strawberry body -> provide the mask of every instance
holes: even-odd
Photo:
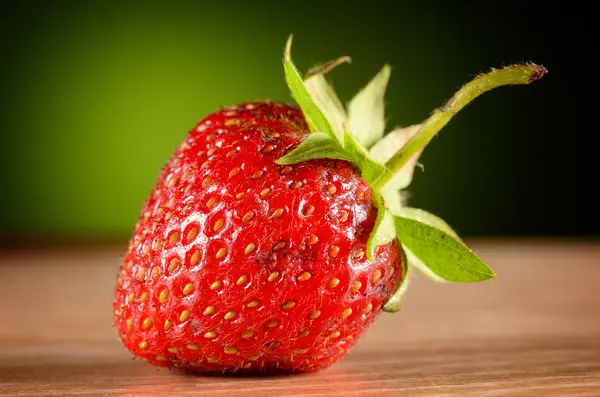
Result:
[[[371,190],[348,161],[314,160],[290,166],[277,165],[274,161],[296,147],[307,136],[308,128],[300,110],[293,106],[274,103],[254,102],[228,108],[207,116],[190,132],[163,169],[137,223],[121,267],[114,299],[115,323],[125,345],[132,354],[155,365],[210,372],[261,371],[314,371],[328,366],[343,356],[380,312],[383,305],[401,281],[403,265],[397,241],[377,247],[373,261],[368,261],[365,253],[367,240],[374,225],[377,212],[371,201]]]

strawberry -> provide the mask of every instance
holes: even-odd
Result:
[[[241,368],[299,370],[319,369],[341,356],[380,309],[401,278],[402,263],[397,244],[380,245],[375,262],[367,262],[365,253],[368,233],[373,227],[377,212],[371,205],[371,190],[349,163],[344,161],[315,160],[292,166],[277,165],[274,161],[297,145],[309,130],[298,107],[262,102],[230,107],[208,116],[196,126],[168,163],[144,209],[126,258],[122,285],[115,300],[125,306],[118,320],[118,328],[124,332],[127,347],[137,355],[157,364],[172,365],[194,364],[206,369],[234,371]]]
[[[120,269],[114,299],[114,323],[127,350],[154,365],[203,372],[309,372],[327,367],[344,356],[380,313],[397,311],[413,267],[436,279],[457,282],[483,281],[496,276],[441,218],[406,205],[402,192],[409,185],[419,153],[455,112],[486,89],[508,84],[526,84],[544,75],[544,68],[533,64],[512,66],[477,78],[421,125],[394,130],[384,136],[382,100],[389,73],[387,65],[344,109],[323,76],[347,57],[315,68],[303,79],[290,59],[290,39],[284,59],[285,77],[297,105],[267,102],[249,102],[225,108],[205,117],[192,129],[163,168],[141,212]],[[477,92],[469,98],[463,94]]]

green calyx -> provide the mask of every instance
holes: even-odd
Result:
[[[372,188],[374,203],[378,210],[376,221],[367,244],[367,258],[372,261],[376,247],[398,239],[404,259],[405,275],[393,295],[384,306],[383,311],[394,312],[399,310],[402,297],[415,268],[436,281],[460,282],[478,282],[494,278],[495,274],[476,253],[469,249],[447,223],[438,217],[423,210],[406,206],[403,192],[412,182],[413,172],[422,151],[434,136],[464,107],[478,96],[494,88],[507,85],[529,84],[547,73],[545,67],[533,64],[513,65],[480,75],[462,87],[448,102],[420,124],[385,132],[384,97],[391,70],[386,64],[373,79],[344,106],[325,78],[325,74],[341,63],[350,62],[350,58],[343,57],[311,69],[303,79],[291,59],[292,35],[287,42],[283,62],[285,77],[292,96],[303,112],[311,133],[293,150],[277,160],[277,164],[293,164],[320,158],[340,159],[353,163],[361,172],[361,176]]]

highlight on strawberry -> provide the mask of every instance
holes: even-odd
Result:
[[[113,304],[115,325],[121,340],[132,355],[154,365],[197,372],[309,372],[326,368],[345,356],[357,340],[382,312],[398,312],[413,272],[418,271],[437,281],[467,283],[493,279],[495,274],[476,253],[469,249],[445,221],[421,209],[410,207],[403,198],[422,150],[456,113],[481,94],[499,86],[529,84],[545,75],[546,68],[533,64],[520,64],[492,70],[467,83],[447,102],[418,125],[385,131],[384,98],[391,68],[387,65],[344,106],[325,78],[325,74],[350,58],[343,57],[316,67],[302,77],[291,60],[291,35],[283,57],[283,74],[295,103],[249,102],[231,106],[206,116],[192,129],[163,168],[141,212],[119,270]]]

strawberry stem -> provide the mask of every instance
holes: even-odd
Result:
[[[439,108],[423,123],[421,127],[406,143],[384,166],[392,172],[382,174],[373,184],[372,188],[379,191],[411,158],[415,154],[425,147],[438,132],[464,107],[480,95],[499,86],[529,84],[541,78],[547,71],[545,67],[531,63],[523,65],[513,65],[500,69],[493,70],[489,73],[480,75],[462,87],[443,107]]]

